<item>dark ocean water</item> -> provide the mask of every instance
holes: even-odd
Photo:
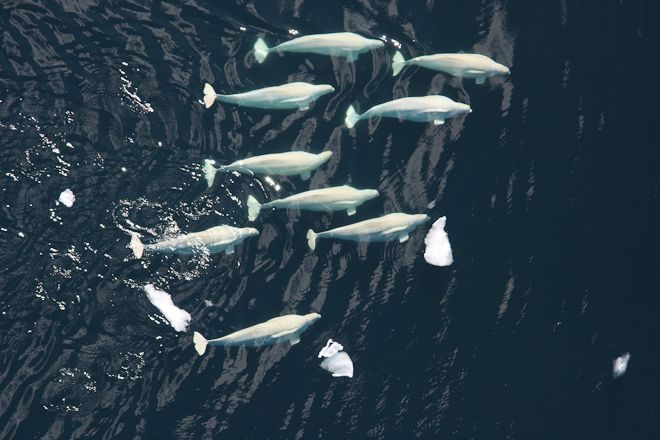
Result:
[[[660,3],[656,1],[312,1],[3,1],[0,5],[0,439],[549,439],[660,439],[660,87]],[[137,261],[130,255],[128,230],[142,231],[147,242],[171,233],[197,231],[219,224],[247,225],[245,199],[250,193],[265,201],[311,188],[345,184],[380,190],[381,197],[365,203],[349,221],[345,213],[264,212],[255,224],[262,234],[239,245],[234,255],[153,256]],[[395,211],[445,216],[456,262],[448,268],[430,267],[423,258],[425,227],[417,229],[406,243],[363,244],[322,240],[314,253],[306,247],[305,230],[329,228]],[[201,176],[201,161],[211,157],[222,163],[290,148],[307,151],[333,150],[333,157],[305,183],[298,178],[275,179],[281,189],[259,177],[220,174],[210,191]],[[221,105],[206,111],[200,103],[204,81],[228,94],[296,80],[335,85],[338,92],[319,99],[309,111],[269,111]],[[324,316],[292,347],[212,349],[198,358],[191,344],[192,329],[214,337],[284,314],[313,312]],[[437,126],[385,119],[359,124],[354,131],[343,127],[344,112],[351,103],[361,110],[390,99],[438,92],[472,106],[474,113]],[[387,40],[386,48],[363,56],[354,64],[318,55],[271,55],[264,65],[255,63],[251,48],[259,35],[274,45],[300,35],[344,30]],[[424,69],[408,69],[393,79],[389,62],[398,42],[407,56],[454,51],[478,51],[512,68],[510,77],[490,79],[482,86]],[[192,315],[191,332],[175,333],[140,288],[149,282],[166,291]],[[355,377],[335,379],[318,367],[317,353],[329,337],[340,341],[355,362]],[[612,360],[628,350],[632,354],[627,375],[612,380]],[[70,210],[56,202],[61,191],[70,187],[78,199]]]

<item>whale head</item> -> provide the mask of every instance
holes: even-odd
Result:
[[[330,159],[333,154],[332,151],[322,151],[322,152],[317,154],[321,164],[326,162]]]
[[[362,195],[364,199],[365,200],[369,200],[375,198],[379,196],[379,192],[377,190],[367,189],[366,190],[362,190]]]
[[[503,75],[509,75],[511,70],[507,67],[503,65],[498,63],[494,63],[492,70],[494,74]]]
[[[425,223],[430,220],[429,216],[425,214],[416,214],[412,215],[413,219],[412,218],[412,223],[416,225],[420,225]]]
[[[259,231],[257,229],[253,228],[244,228],[243,227],[245,236],[248,237],[259,235]]]
[[[317,313],[313,312],[314,313],[311,313],[304,315],[304,317],[308,322],[310,324],[321,318],[321,315]]]
[[[320,85],[315,85],[315,90],[314,94],[317,98],[324,95],[335,92],[335,88],[333,86],[326,84],[322,84]]]
[[[382,40],[376,39],[369,39],[367,46],[370,49],[376,49],[385,46],[385,44]]]
[[[462,103],[456,103],[456,108],[455,113],[458,114],[468,114],[472,112],[472,110],[470,106],[466,104]]]

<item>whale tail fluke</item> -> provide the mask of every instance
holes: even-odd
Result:
[[[194,346],[199,356],[201,356],[205,353],[208,343],[207,339],[198,332],[194,332],[193,339]]]
[[[224,167],[216,168],[214,165],[215,161],[211,159],[204,159],[203,173],[206,181],[209,188],[211,188],[213,185],[215,177],[218,171],[223,171]]]
[[[351,104],[347,110],[345,120],[345,124],[346,124],[348,128],[353,128],[354,126],[360,118],[360,115],[356,113],[356,112],[353,106]]]
[[[257,58],[258,63],[263,63],[269,53],[269,49],[265,42],[262,38],[259,38],[255,44],[254,46],[255,56],[256,60]]]
[[[308,245],[311,250],[315,250],[318,234],[316,233],[311,229],[309,229],[307,233],[307,235]]]
[[[257,217],[259,214],[262,207],[262,204],[258,202],[256,198],[251,195],[249,195],[247,201],[248,213],[248,217],[249,221],[254,221]]]
[[[393,76],[397,76],[401,71],[405,65],[405,60],[403,56],[400,51],[397,51],[393,57],[392,62]]]
[[[132,233],[131,240],[128,247],[133,251],[134,256],[138,259],[140,259],[143,255],[144,251],[144,247],[137,233]]]
[[[216,100],[217,95],[214,89],[209,83],[205,83],[204,90],[203,88],[204,98],[204,103],[206,108],[210,108],[214,103]]]

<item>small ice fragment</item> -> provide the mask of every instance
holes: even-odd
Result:
[[[191,315],[186,311],[177,307],[173,302],[170,295],[166,292],[156,289],[153,284],[148,284],[144,286],[144,288],[150,302],[159,309],[174,329],[179,332],[186,331],[190,323]]]
[[[208,307],[209,307],[213,306],[213,303],[209,300],[204,300],[205,305]]]
[[[242,31],[246,31],[247,29],[246,27],[242,26],[241,26],[238,28]]]
[[[630,353],[626,351],[626,353],[613,360],[613,378],[617,378],[622,376],[626,373],[628,364],[630,357]]]
[[[128,171],[127,170],[125,167],[121,167],[121,171],[124,172]]]
[[[67,207],[72,207],[75,201],[75,196],[73,192],[69,189],[68,188],[62,192],[59,197],[59,201]]]
[[[429,202],[427,206],[428,209],[433,209],[435,207],[436,203],[435,199],[434,201]]]
[[[437,266],[450,266],[453,262],[453,257],[450,243],[447,235],[444,229],[446,222],[446,217],[444,216],[437,220],[429,231],[425,238],[425,243],[426,247],[424,257],[429,264]]]
[[[354,367],[352,361],[347,353],[343,352],[343,346],[340,344],[329,339],[325,347],[322,348],[317,357],[325,357],[320,367],[332,373],[332,377],[353,377]]]

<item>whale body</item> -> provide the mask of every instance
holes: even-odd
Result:
[[[244,345],[255,346],[272,345],[283,342],[288,342],[292,345],[297,344],[300,340],[300,335],[317,320],[322,316],[317,313],[311,313],[304,315],[291,314],[273,318],[267,321],[235,332],[220,338],[209,340],[196,331],[193,336],[193,340],[196,351],[200,356],[204,354],[208,345],[217,346],[229,346]]]
[[[141,258],[145,250],[153,252],[164,253],[192,254],[201,247],[207,248],[210,253],[218,253],[223,252],[231,255],[234,251],[234,247],[245,239],[252,236],[258,235],[259,232],[253,228],[238,228],[226,225],[220,225],[203,231],[185,234],[151,244],[143,244],[137,234],[133,234],[129,247],[133,250],[135,257]]]
[[[342,240],[359,241],[386,241],[397,239],[401,242],[405,242],[409,237],[409,233],[418,226],[428,221],[429,217],[424,214],[417,214],[393,213],[381,217],[367,220],[341,227],[318,233],[310,229],[307,233],[307,238],[310,249],[315,250],[316,243],[319,238],[334,238]]]
[[[349,216],[356,213],[356,207],[368,200],[378,196],[378,190],[359,190],[349,186],[345,185],[307,191],[284,198],[275,200],[262,204],[258,202],[256,198],[251,195],[247,199],[248,213],[248,217],[251,222],[257,217],[261,209],[268,208],[285,209],[291,207],[311,211],[331,211],[346,210]]]
[[[312,170],[313,171],[329,160],[332,155],[332,151],[324,151],[317,154],[298,151],[280,153],[259,155],[236,161],[230,164],[216,168],[214,160],[206,159],[204,163],[203,171],[209,188],[213,185],[215,176],[218,171],[226,172],[235,171],[241,173],[252,173],[285,176],[291,176],[300,175],[303,180],[310,179]]]
[[[267,46],[263,39],[258,39],[254,46],[255,56],[259,63],[263,63],[269,54],[275,52],[311,53],[324,55],[345,57],[347,61],[352,62],[356,60],[360,54],[364,53],[376,48],[383,47],[384,45],[383,41],[375,39],[369,39],[357,34],[349,32],[318,34],[299,37],[294,39],[270,48]]]
[[[409,65],[418,66],[446,73],[458,77],[475,79],[476,84],[483,84],[487,78],[499,75],[508,75],[510,72],[509,68],[496,62],[489,57],[479,54],[455,53],[439,54],[420,56],[409,60],[405,60],[402,54],[397,51],[392,60],[393,75],[396,76],[404,67]]]
[[[209,108],[217,101],[241,106],[268,109],[292,109],[307,110],[312,102],[324,95],[335,91],[334,87],[325,84],[315,85],[303,82],[294,82],[278,86],[264,88],[248,92],[228,95],[217,94],[214,89],[210,84],[206,83],[203,91],[205,107]]]
[[[359,120],[366,119],[374,116],[389,117],[418,122],[426,122],[433,121],[435,125],[444,124],[445,120],[457,115],[470,113],[472,111],[469,105],[456,102],[447,97],[439,95],[431,95],[422,97],[409,97],[397,99],[381,104],[375,106],[361,114],[357,114],[353,106],[349,107],[346,113],[345,123],[351,129]]]

